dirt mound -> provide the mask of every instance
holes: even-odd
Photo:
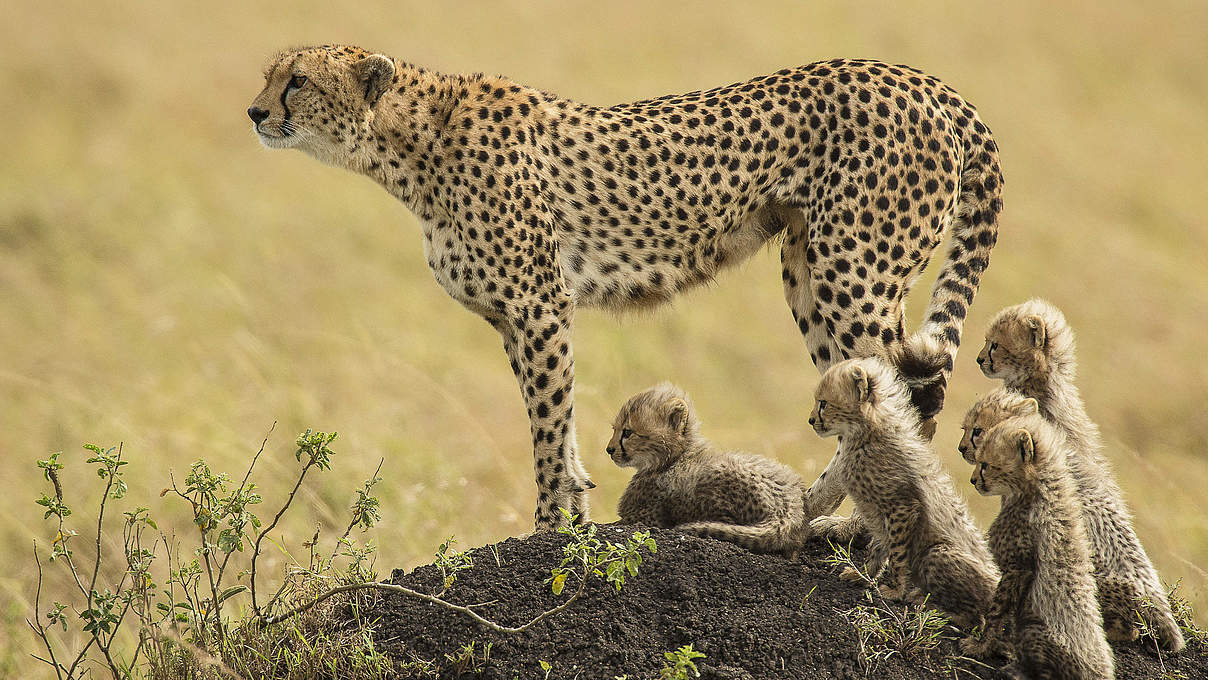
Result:
[[[702,678],[822,680],[865,677],[888,679],[1002,677],[993,668],[960,658],[953,639],[942,640],[936,649],[906,657],[893,652],[870,668],[871,645],[863,651],[854,625],[841,613],[870,602],[863,586],[840,580],[822,558],[832,553],[826,543],[812,542],[797,560],[754,554],[727,543],[655,529],[658,554],[646,557],[638,575],[627,581],[619,594],[598,578],[572,607],[516,635],[491,633],[463,615],[403,596],[389,595],[369,615],[378,618],[376,640],[398,661],[435,660],[440,678],[476,677],[525,680],[546,677],[541,661],[550,664],[549,680],[627,677],[633,680],[655,678],[666,663],[663,653],[689,644],[707,656],[696,661]],[[556,597],[545,582],[561,559],[566,536],[543,532],[524,539],[510,539],[496,545],[497,556],[486,548],[473,550],[474,568],[460,572],[445,598],[459,604],[485,603],[474,610],[504,625],[517,626],[566,600],[570,589]],[[1178,656],[1165,658],[1165,672],[1157,656],[1135,642],[1116,646],[1117,679],[1208,678],[1208,648],[1197,643]],[[441,573],[430,565],[393,573],[393,581],[428,593],[441,590]],[[601,539],[620,541],[632,533],[632,527],[600,526]],[[461,668],[478,667],[467,675],[453,660],[468,642],[474,642],[474,662],[461,664]]]

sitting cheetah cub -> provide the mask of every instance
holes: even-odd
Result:
[[[971,406],[964,417],[962,424],[963,435],[957,449],[967,462],[976,463],[975,453],[978,446],[984,439],[984,435],[995,425],[1009,418],[1037,414],[1039,409],[1037,400],[1023,395],[1016,391],[1005,388],[998,388],[985,395]]]
[[[989,530],[990,546],[1002,572],[991,606],[983,639],[966,638],[961,645],[965,653],[980,654],[1009,641],[1019,668],[1028,677],[1093,680],[1113,678],[1113,656],[1104,633],[1081,505],[1065,458],[1073,454],[1064,436],[1037,414],[1009,419],[991,428],[976,453],[977,464],[971,482],[982,495],[1002,495],[1002,508]],[[1003,628],[1011,625],[1013,635]]]
[[[930,603],[952,615],[954,622],[963,627],[977,626],[990,600],[998,574],[984,540],[972,522],[965,504],[920,433],[917,412],[911,408],[908,390],[890,366],[878,358],[852,359],[836,364],[824,374],[816,393],[816,404],[809,422],[821,436],[839,435],[839,450],[833,472],[869,531],[877,547],[869,573],[877,572],[886,558],[887,596],[921,599],[923,593],[930,594]],[[812,530],[827,538],[836,521],[830,516],[811,521]]]
[[[634,395],[621,409],[614,422],[614,433],[606,451],[618,466],[637,469],[619,502],[618,511],[622,522],[677,528],[686,532],[726,540],[755,551],[792,554],[803,544],[806,530],[803,509],[803,487],[801,478],[786,465],[748,453],[721,451],[712,442],[700,435],[698,418],[686,393],[667,382]]]
[[[987,377],[1002,379],[1007,388],[1038,401],[1041,415],[1064,433],[1072,450],[1067,463],[1077,489],[1091,546],[1100,599],[1111,639],[1136,639],[1138,632],[1135,615],[1140,614],[1149,629],[1153,630],[1161,647],[1171,652],[1184,648],[1184,637],[1173,618],[1164,586],[1134,530],[1130,513],[1102,450],[1102,442],[1097,425],[1088,416],[1075,382],[1075,338],[1062,313],[1048,301],[1036,299],[1003,310],[992,320],[978,362]]]

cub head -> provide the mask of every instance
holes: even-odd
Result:
[[[1036,299],[1001,310],[992,320],[987,331],[985,344],[977,358],[977,362],[986,376],[1003,380],[1008,386],[1017,388],[1032,380],[1047,378],[1053,372],[1059,370],[1072,370],[1074,346],[1072,333],[1063,315],[1056,307],[1044,300]]]
[[[330,163],[348,152],[348,144],[372,116],[372,107],[396,79],[396,64],[391,58],[349,46],[320,46],[285,51],[272,58],[265,70],[266,84],[247,112],[263,145],[269,148],[296,148]]]
[[[1033,415],[1007,419],[990,428],[976,451],[974,471],[970,481],[981,495],[1014,496],[1035,486],[1044,469],[1053,465],[1060,454],[1052,428],[1039,416]]]
[[[859,429],[866,429],[873,426],[888,414],[908,419],[911,429],[917,431],[919,427],[917,411],[912,407],[908,390],[898,378],[896,370],[879,358],[848,359],[835,365],[824,373],[815,393],[815,404],[808,421],[820,436],[840,435]]]
[[[687,393],[665,381],[630,398],[620,410],[613,423],[613,434],[606,451],[619,467],[634,467],[639,471],[664,466],[679,458],[699,440],[699,423]]]
[[[1037,414],[1039,410],[1037,400],[1005,388],[999,388],[989,393],[972,405],[965,415],[962,424],[963,436],[957,449],[968,463],[976,463],[975,453],[984,440],[985,435],[992,427],[1005,420],[1014,417]]]

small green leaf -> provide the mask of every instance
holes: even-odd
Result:
[[[229,587],[223,590],[218,597],[218,603],[221,603],[235,595],[248,590],[247,586],[241,584]]]
[[[553,594],[557,595],[561,595],[562,591],[563,591],[568,572],[555,573],[551,586]]]

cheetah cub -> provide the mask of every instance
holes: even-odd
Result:
[[[966,506],[919,431],[919,418],[911,404],[908,389],[896,376],[896,371],[878,357],[843,361],[826,371],[816,392],[816,404],[809,421],[820,436],[839,435],[839,447],[833,472],[872,536],[876,548],[869,572],[874,574],[884,566],[882,594],[919,600],[925,592],[930,595],[929,602],[952,615],[954,622],[963,627],[977,626],[990,600],[998,573],[981,533],[974,526]],[[810,526],[817,535],[829,538],[836,521],[831,516],[813,520]]]
[[[1134,639],[1139,635],[1135,617],[1139,613],[1148,628],[1154,631],[1160,646],[1169,651],[1180,651],[1184,646],[1183,636],[1173,617],[1163,584],[1134,530],[1131,516],[1105,456],[1098,426],[1089,418],[1075,382],[1075,338],[1062,313],[1048,301],[1036,299],[1003,310],[991,321],[978,362],[987,377],[1001,379],[1007,388],[1037,400],[1041,415],[1063,432],[1072,449],[1067,464],[1076,486],[1091,547],[1102,607],[1111,639]]]
[[[1016,391],[1005,388],[998,388],[985,395],[971,406],[965,415],[961,425],[963,434],[957,450],[968,463],[975,463],[975,450],[984,439],[984,435],[995,425],[1009,418],[1037,414],[1039,409],[1037,400],[1023,395]]]
[[[1021,671],[1028,677],[1090,680],[1113,678],[1113,656],[1104,633],[1088,541],[1076,487],[1065,461],[1072,452],[1063,434],[1037,414],[1008,419],[990,429],[976,452],[976,466],[971,482],[982,495],[1002,495],[1002,508],[989,530],[990,547],[1002,572],[991,606],[983,639],[966,638],[961,645],[964,652],[980,655],[1007,642]]]
[[[615,417],[613,434],[606,451],[618,466],[637,469],[618,503],[621,522],[676,528],[687,532],[732,542],[754,551],[792,554],[803,544],[806,530],[803,508],[803,487],[801,477],[786,466],[763,457],[740,452],[722,451],[699,433],[700,422],[686,393],[669,383],[663,383],[632,396]]]

